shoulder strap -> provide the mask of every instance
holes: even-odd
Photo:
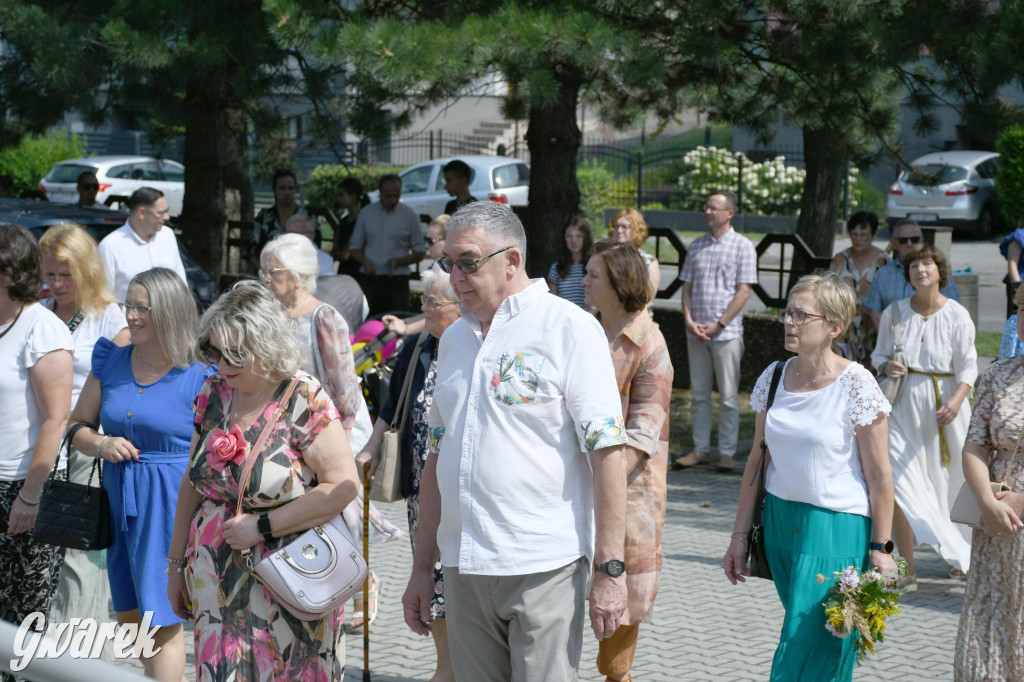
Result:
[[[274,426],[282,416],[290,398],[300,379],[300,375],[295,375],[282,397],[276,410],[267,420],[256,443],[247,453],[239,481],[238,496],[235,513],[237,517],[242,514],[242,500],[257,456],[263,448]]]
[[[767,442],[763,434],[760,445],[760,460],[758,466],[758,477],[750,482],[751,486],[756,479],[759,483],[759,495],[763,500],[763,494],[766,469]],[[785,363],[782,361],[777,361],[773,371],[766,407],[766,414],[772,405],[782,376]],[[761,512],[759,504],[755,509],[755,523],[760,525]]]
[[[774,368],[769,390],[766,406],[766,412],[772,405],[782,376],[785,363],[778,360]]]
[[[416,368],[416,364],[422,351],[423,333],[410,340],[415,343],[414,349],[411,356],[403,383],[395,413],[391,423],[391,428],[399,431],[403,430],[406,423],[411,401],[409,396],[412,378]]]

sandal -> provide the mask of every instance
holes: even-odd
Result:
[[[950,578],[956,580],[963,580],[967,574],[963,571],[952,566],[947,564],[947,571]]]
[[[370,584],[368,592],[369,610],[368,620],[371,625],[377,617],[378,609],[379,596],[381,592],[381,582],[374,571],[370,571]],[[364,612],[362,592],[360,591],[354,598],[354,608],[351,620],[348,624],[351,629],[356,630],[361,629],[366,618]]]
[[[902,578],[902,584],[906,589],[907,592],[915,592],[918,590],[918,586],[916,574],[912,575],[909,575]]]

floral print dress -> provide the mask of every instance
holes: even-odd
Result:
[[[244,561],[223,539],[223,523],[234,515],[243,457],[223,458],[210,447],[223,440],[228,429],[227,413],[232,391],[219,374],[209,378],[195,402],[195,423],[200,439],[190,461],[188,478],[204,499],[193,514],[186,553],[186,575],[194,616],[196,679],[205,682],[253,682],[269,680],[319,682],[342,679],[344,667],[343,611],[339,610],[320,620],[306,622],[297,619],[271,599],[268,591],[253,578]],[[255,464],[242,500],[245,510],[270,510],[300,497],[317,483],[313,472],[302,459],[302,451],[309,447],[331,420],[339,419],[338,411],[317,380],[302,373],[301,378]],[[290,381],[280,384],[273,398],[243,435],[249,449],[257,440]],[[275,540],[270,547],[256,546],[257,557],[296,538],[294,534]],[[236,424],[229,433],[242,433]]]
[[[847,248],[835,256],[830,269],[838,273],[841,279],[850,285],[856,295],[856,312],[842,341],[835,345],[842,356],[860,363],[866,367],[870,367],[871,355],[875,347],[877,332],[864,308],[864,303],[876,270],[889,262],[889,258],[883,253],[876,258],[864,269],[857,269],[851,248]]]

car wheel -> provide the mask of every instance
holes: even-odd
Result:
[[[986,206],[982,211],[976,222],[974,230],[974,237],[978,239],[988,239],[993,235],[995,218],[991,208]]]

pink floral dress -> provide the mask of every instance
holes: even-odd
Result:
[[[234,515],[243,456],[219,457],[227,451],[218,445],[218,453],[211,452],[211,441],[223,441],[225,431],[239,433],[237,426],[228,431],[226,414],[232,391],[219,374],[208,379],[195,402],[195,423],[201,439],[190,460],[188,478],[204,498],[193,514],[186,554],[186,574],[194,615],[196,680],[210,682],[253,682],[271,680],[317,682],[342,679],[344,667],[343,610],[317,621],[301,622],[271,600],[267,591],[252,577],[240,555],[222,540],[223,523]],[[340,415],[317,380],[303,373],[282,416],[253,467],[242,504],[246,510],[269,510],[298,498],[317,483],[311,469],[303,462],[302,451],[309,447],[329,422]],[[255,443],[290,381],[285,381],[243,437],[250,447]],[[295,535],[277,539],[271,549],[293,540]],[[257,545],[257,557],[268,549]]]

